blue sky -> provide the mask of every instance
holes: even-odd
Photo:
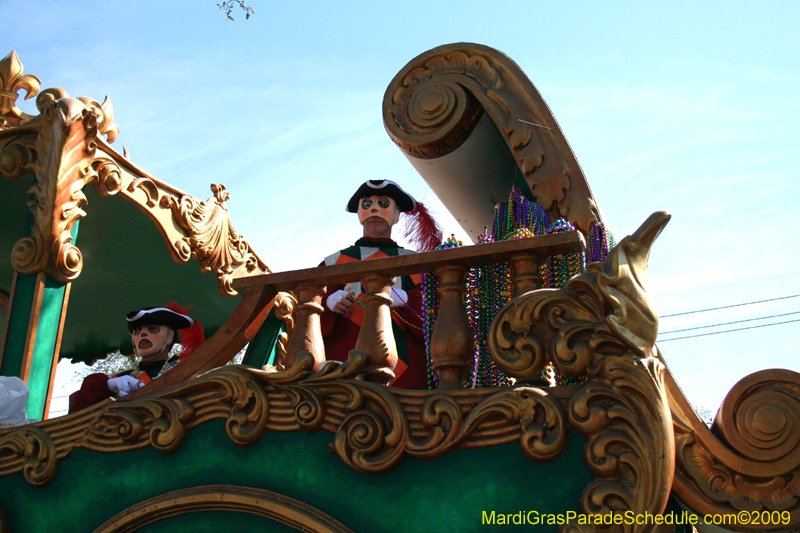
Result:
[[[74,1],[0,2],[2,56],[15,48],[28,73],[40,77],[43,87],[62,86],[73,96],[110,97],[121,132],[115,146],[128,148],[134,163],[201,199],[210,196],[210,183],[227,184],[233,222],[273,270],[300,269],[353,242],[360,230],[343,210],[351,190],[368,178],[392,178],[435,207],[447,232],[466,238],[384,131],[381,115],[382,94],[395,74],[412,58],[436,45],[473,41],[505,52],[523,69],[547,101],[579,160],[610,227],[618,240],[630,233],[654,210],[669,209],[674,215],[651,256],[651,292],[662,315],[800,294],[796,206],[800,196],[799,176],[800,62],[797,58],[800,4],[788,2],[481,2],[250,2],[257,12],[249,21],[235,11],[236,22],[226,22],[214,0],[186,2]],[[743,376],[766,367],[799,370],[793,337],[800,322],[658,344],[691,402],[715,412],[727,391]],[[800,311],[800,297],[661,320],[662,332]],[[768,320],[693,332],[700,333],[763,324]],[[33,114],[31,101],[19,105]],[[794,314],[771,322],[797,319]]]

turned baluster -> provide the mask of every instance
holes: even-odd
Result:
[[[390,313],[391,291],[394,279],[382,274],[369,274],[361,278],[361,287],[365,295],[364,302],[365,307],[364,317],[356,343],[356,349],[362,351],[366,357],[366,364],[365,369],[361,376],[364,380],[386,385],[395,378],[394,369],[398,360],[397,350],[392,327],[392,321]]]
[[[325,354],[320,323],[320,314],[324,311],[321,302],[325,292],[325,287],[321,284],[310,283],[296,286],[293,291],[298,302],[294,309],[296,318],[294,328],[286,348],[286,355],[284,363],[285,368],[291,367],[295,362],[297,355],[301,352],[310,352],[314,357],[314,371],[319,370],[319,366],[325,359]]]
[[[439,379],[439,388],[460,388],[472,365],[474,344],[473,337],[466,311],[464,300],[467,267],[456,265],[448,265],[435,270],[439,283],[438,293],[440,301],[438,314],[431,339],[431,355],[433,362],[432,369]]]
[[[528,253],[523,253],[515,255],[508,263],[514,271],[514,276],[515,296],[518,297],[530,291],[539,289],[543,286],[543,281],[540,270],[541,260],[537,255]],[[546,370],[542,370],[542,372],[525,380],[520,380],[519,383],[526,383],[533,386],[540,387],[546,387],[551,385],[546,375]]]
[[[541,260],[537,255],[528,253],[522,253],[514,256],[509,263],[515,274],[514,281],[515,291],[517,297],[529,291],[540,289],[543,285],[543,281],[540,270],[541,264]]]

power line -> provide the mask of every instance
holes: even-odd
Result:
[[[761,303],[793,298],[800,297],[800,294],[796,295],[793,295],[781,297],[758,301],[742,303],[719,307],[700,310],[664,315],[659,318],[664,318],[699,313],[730,308]]]
[[[707,333],[698,335],[693,335],[669,339],[662,340],[658,341],[660,343],[690,338],[706,336],[715,335],[719,334],[732,332],[766,327],[790,323],[796,322],[800,322],[800,318],[795,320],[792,320],[783,322],[767,324],[761,325],[722,331],[718,332]]]
[[[754,321],[762,320],[779,317],[791,315],[800,314],[800,311],[793,312],[750,319],[728,322],[711,325],[688,328],[676,330],[665,332],[660,332],[659,335],[663,335],[687,331],[695,330],[700,329],[704,329],[721,326]]]
[[[751,283],[773,279],[782,277],[793,276],[800,274],[800,272],[794,272],[790,273],[786,273],[767,277],[750,279],[743,281],[711,286],[670,293],[662,294],[654,294],[653,297],[658,298],[695,292],[709,290],[736,285]]]

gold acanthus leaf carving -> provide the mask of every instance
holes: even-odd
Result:
[[[605,357],[589,371],[590,381],[571,398],[568,407],[568,418],[571,427],[587,439],[583,454],[588,466],[597,479],[586,487],[581,502],[581,512],[590,514],[659,513],[665,508],[672,483],[675,445],[670,425],[668,403],[663,385],[664,366],[656,357],[641,359],[631,351],[620,355]],[[597,531],[594,527],[571,525],[560,530],[571,532]],[[631,531],[647,531],[646,527],[636,525]],[[608,531],[624,531],[620,528]]]
[[[597,477],[584,493],[581,505],[583,513],[661,512],[666,504],[672,480],[675,447],[663,377],[664,366],[653,353],[659,318],[647,296],[648,256],[653,243],[671,217],[667,212],[656,212],[634,234],[622,240],[603,263],[591,263],[584,273],[569,280],[564,288],[529,292],[510,302],[498,314],[490,328],[488,343],[493,359],[503,371],[523,381],[536,376],[548,361],[568,376],[586,376],[590,379],[571,399],[567,410],[570,427],[587,439],[584,453],[587,464]],[[563,531],[592,531],[573,524],[563,527]]]
[[[264,269],[256,255],[252,251],[247,241],[232,227],[225,202],[231,197],[223,184],[212,184],[211,189],[215,196],[204,202],[188,195],[177,198],[165,195],[161,198],[162,206],[172,210],[174,220],[187,234],[182,243],[175,243],[182,259],[187,260],[186,249],[200,264],[201,271],[206,272],[211,271],[218,277],[220,293],[228,295],[238,294],[231,286],[233,279],[231,275],[235,267],[242,265],[250,272],[258,268]]]
[[[24,477],[29,484],[39,487],[47,485],[54,479],[57,472],[58,463],[55,445],[50,435],[40,428],[33,426],[26,426],[0,435],[0,469],[5,470],[4,466],[16,463],[21,463],[21,468],[11,468],[15,471],[22,470]]]
[[[77,99],[71,98],[61,89],[48,89],[37,97],[37,104],[42,112],[43,123],[36,142],[36,150],[39,155],[35,168],[37,180],[28,191],[30,198],[28,204],[34,216],[34,222],[30,236],[19,240],[12,251],[12,264],[18,272],[29,275],[45,272],[54,279],[65,283],[74,279],[81,273],[83,261],[80,250],[72,244],[72,230],[76,222],[87,214],[81,208],[88,203],[81,188],[92,182],[103,197],[119,192],[119,168],[109,159],[94,160],[97,135],[104,133],[113,138],[117,129],[113,122],[113,111],[107,98],[102,105],[87,98]]]
[[[0,128],[15,126],[35,118],[26,114],[16,107],[16,102],[19,90],[26,90],[25,100],[37,95],[39,91],[41,82],[36,76],[23,74],[24,68],[16,52],[12,50],[0,63]]]

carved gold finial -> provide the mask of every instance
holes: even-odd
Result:
[[[171,209],[174,222],[187,234],[174,244],[180,260],[186,262],[191,256],[197,259],[203,272],[213,271],[219,279],[219,289],[222,294],[233,295],[238,294],[231,286],[233,279],[231,275],[235,267],[243,264],[248,272],[265,267],[252,251],[249,244],[232,226],[225,203],[231,197],[224,184],[212,184],[211,189],[215,196],[203,202],[189,195],[178,197],[163,195],[160,201],[161,207]],[[129,186],[129,191],[137,186],[144,189],[149,180],[136,181]],[[153,198],[157,198],[157,188],[153,193]]]
[[[651,356],[658,331],[658,314],[650,301],[647,291],[649,279],[649,255],[653,244],[672,216],[666,211],[659,211],[654,213],[631,235],[624,238],[610,253],[605,262],[592,264],[585,272],[590,275],[597,274],[597,287],[614,312],[607,317],[608,324],[623,338],[642,355]]]
[[[220,206],[224,207],[224,203],[230,199],[230,194],[227,190],[225,184],[212,184],[211,189],[214,194],[215,202]]]
[[[0,116],[0,127],[14,126],[33,118],[20,110],[15,106],[18,95],[18,91],[23,88],[26,92],[25,101],[38,94],[41,81],[33,75],[23,75],[24,68],[15,51],[11,51],[0,63]]]

